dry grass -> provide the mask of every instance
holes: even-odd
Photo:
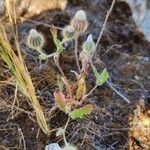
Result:
[[[37,121],[39,125],[43,131],[44,133],[49,134],[49,130],[41,107],[35,93],[34,87],[28,72],[26,67],[24,63],[23,62],[22,57],[21,59],[16,55],[11,47],[11,46],[8,39],[4,28],[2,24],[1,23],[0,32],[0,55],[2,58],[7,64],[15,80],[17,85],[18,85],[20,89],[23,93],[24,95],[28,97],[31,103],[31,104],[35,111],[36,115]]]
[[[16,82],[16,86],[18,86],[22,93],[27,97],[33,108],[34,109],[37,121],[37,122],[44,133],[48,135],[50,134],[50,131],[48,126],[46,122],[46,118],[45,117],[42,109],[38,100],[36,96],[34,87],[30,76],[24,63],[19,46],[19,43],[17,35],[15,31],[17,31],[14,29],[16,29],[14,25],[16,21],[15,16],[12,17],[10,13],[10,9],[11,11],[9,0],[6,0],[6,4],[7,12],[9,17],[9,21],[11,25],[13,34],[14,34],[15,44],[17,52],[17,55],[14,51],[8,39],[7,34],[3,25],[2,20],[0,23],[0,54],[1,58],[5,61],[8,66],[10,70],[12,75],[14,78]]]

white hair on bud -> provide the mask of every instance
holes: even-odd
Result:
[[[38,34],[37,30],[33,29],[31,29],[29,33],[30,36],[35,37],[39,36],[39,32]]]
[[[76,12],[75,17],[79,19],[80,20],[86,20],[87,19],[86,14],[84,10],[80,10]]]
[[[63,38],[64,36],[65,40],[70,40],[74,38],[75,34],[75,28],[73,26],[69,25],[64,28],[62,34],[63,32]]]
[[[75,32],[75,28],[73,26],[69,25],[66,27],[66,30],[69,32]]]
[[[86,30],[88,26],[87,17],[85,11],[81,10],[77,11],[75,15],[71,21],[71,25],[75,28],[76,32],[81,33],[82,33]]]

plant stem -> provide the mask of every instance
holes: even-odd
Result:
[[[56,54],[56,58],[54,54],[54,59],[55,63],[63,77],[66,78],[62,69],[59,63],[59,54]]]
[[[54,56],[56,53],[53,53],[46,56],[48,57],[46,59]]]
[[[113,0],[111,5],[110,9],[109,9],[107,14],[102,28],[99,34],[99,37],[96,43],[96,45],[94,50],[92,54],[92,58],[95,53],[97,49],[99,43],[101,39],[105,28],[109,17],[111,13],[113,8],[116,1],[117,0]]]
[[[65,145],[69,144],[68,143],[66,139],[65,132],[69,123],[70,119],[70,117],[69,117],[63,131],[63,137]]]
[[[113,86],[110,82],[106,81],[107,83],[111,88],[114,92],[115,92],[127,102],[127,103],[131,103],[130,100],[129,100],[122,94]]]
[[[84,95],[82,99],[83,100],[93,93],[94,91],[99,85],[96,84],[91,90],[88,94]]]
[[[35,23],[33,24],[39,25],[40,24],[50,28],[54,28],[58,30],[61,30],[62,32],[63,28],[54,26],[55,25],[50,25],[46,23],[41,23],[43,22],[33,20],[26,17],[19,17],[21,18],[17,18],[21,20],[26,20],[28,22]]]
[[[81,68],[80,67],[78,55],[77,51],[78,45],[78,34],[76,34],[75,39],[75,52],[76,62],[79,72],[81,72]]]

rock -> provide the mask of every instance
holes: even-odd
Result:
[[[146,39],[149,41],[150,41],[150,10],[147,10],[145,17],[141,26],[140,29],[144,34]]]
[[[62,150],[62,149],[57,143],[53,143],[48,145],[47,145],[45,149],[46,150]]]
[[[53,9],[63,9],[61,10],[65,9],[65,8],[67,4],[67,0],[10,0],[10,5],[12,8],[10,9],[13,9],[12,5],[13,6],[15,4],[17,15],[22,15],[26,17],[30,17],[40,14],[41,12]]]
[[[123,1],[127,3],[130,7],[132,12],[132,17],[136,25],[140,31],[144,33],[145,37],[149,42],[150,40],[150,10],[148,9],[147,8],[147,0],[120,0],[118,1]]]
[[[123,1],[127,3],[130,7],[132,12],[132,17],[136,25],[139,26],[141,25],[144,18],[145,17],[146,9],[147,0],[120,0],[118,1]]]
[[[0,0],[0,15],[3,15],[5,11],[4,0]]]

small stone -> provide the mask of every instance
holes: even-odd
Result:
[[[57,143],[53,143],[48,145],[47,145],[45,149],[46,150],[62,150],[62,149]]]

